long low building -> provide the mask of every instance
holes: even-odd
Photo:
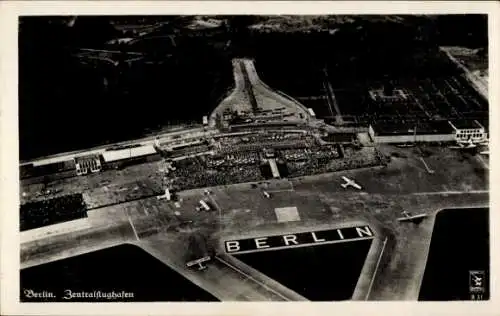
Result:
[[[440,142],[463,141],[470,138],[473,142],[486,140],[488,134],[486,128],[480,124],[477,120],[471,119],[463,119],[461,120],[441,120],[416,123],[398,124],[393,122],[389,124],[374,124],[369,127],[369,133],[373,140],[378,143],[396,143],[419,142]]]
[[[444,121],[439,121],[421,122],[417,124],[412,123],[404,124],[399,124],[394,122],[381,124],[374,124],[369,127],[369,133],[370,135],[376,143],[396,143],[419,142],[446,142],[455,140],[455,133],[448,121],[442,120]]]
[[[145,145],[147,146],[130,147],[130,148],[114,150],[109,150],[102,153],[102,158],[105,165],[109,168],[116,168],[136,162],[139,163],[143,161],[153,161],[162,158],[153,145]]]

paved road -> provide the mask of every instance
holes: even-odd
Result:
[[[259,77],[254,65],[253,61],[248,59],[244,59],[243,62],[245,66],[250,81],[257,99],[260,103],[264,103],[270,102],[275,103],[277,107],[283,106],[289,109],[293,109],[295,112],[302,113],[305,118],[309,118],[310,115],[306,107],[297,101],[281,92],[279,93],[265,84]]]

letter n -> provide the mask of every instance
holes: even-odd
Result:
[[[368,226],[363,226],[365,227],[356,227],[356,230],[360,238],[361,237],[369,237],[373,236],[373,234]]]

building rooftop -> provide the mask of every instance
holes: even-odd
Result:
[[[106,151],[102,153],[103,158],[105,162],[109,162],[138,157],[155,154],[157,153],[155,148],[151,145],[146,145],[148,146],[143,146],[124,149]]]
[[[377,122],[372,125],[376,135],[382,136],[397,135],[411,135],[415,134],[415,127],[417,135],[430,134],[448,134],[453,132],[453,129],[447,121],[441,120],[439,121],[417,122]]]
[[[477,120],[473,119],[459,119],[455,120],[451,120],[450,122],[455,128],[460,129],[468,129],[479,128],[483,127]]]

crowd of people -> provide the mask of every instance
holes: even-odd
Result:
[[[85,203],[81,194],[72,194],[44,200],[22,204],[20,208],[20,230],[24,231],[64,222],[86,217],[87,215],[87,208]]]
[[[275,157],[280,162],[286,166],[287,172],[287,177],[293,177],[379,165],[383,163],[381,158],[374,147],[354,147],[344,146],[343,156],[335,145],[318,145],[313,137],[307,134],[295,133],[291,134],[281,133],[264,133],[247,135],[236,137],[222,137],[217,139],[219,150],[214,154],[186,158],[175,162],[175,170],[170,172],[168,176],[172,179],[172,185],[175,190],[182,190],[210,186],[226,185],[234,183],[261,181],[265,179],[263,168],[268,165],[267,158]],[[264,145],[269,143],[268,148]]]
[[[211,157],[205,161],[207,167],[216,169],[222,167],[226,167],[238,165],[252,165],[257,163],[262,160],[262,159],[258,152],[237,152],[229,154],[222,155],[218,155]]]
[[[281,144],[287,144],[290,146],[294,146],[299,143],[302,146],[309,146],[314,143],[315,139],[311,136],[304,133],[270,132],[272,133],[258,133],[237,137],[230,136],[219,138],[218,141],[222,150],[226,148],[230,149],[236,146],[242,150],[246,149],[251,150],[253,146],[258,147],[275,146]]]
[[[345,149],[345,155],[342,159],[332,151],[325,151],[318,155],[312,155],[307,158],[309,159],[302,160],[288,161],[287,166],[289,174],[289,177],[296,177],[344,170],[375,166],[384,164],[383,158],[374,147],[365,147],[357,150],[349,148]]]
[[[278,156],[287,161],[304,161],[313,159],[324,160],[329,160],[334,159],[339,157],[338,151],[332,146],[322,146],[320,147],[307,147],[296,149],[284,149],[278,151]]]
[[[202,187],[224,185],[236,183],[248,182],[262,180],[263,178],[260,172],[258,154],[253,152],[249,157],[244,157],[240,154],[235,153],[227,160],[219,160],[221,159],[212,160],[210,156],[189,158],[176,162],[176,170],[171,172],[169,176],[172,177],[172,185],[175,190],[184,190]],[[253,162],[247,161],[244,163],[246,159],[252,159]],[[233,163],[238,160],[240,163]]]
[[[204,152],[208,152],[212,149],[210,145],[202,144],[201,145],[197,145],[184,148],[176,150],[172,152],[168,152],[167,151],[166,156],[170,158],[175,158],[183,156],[187,156],[196,154]]]

